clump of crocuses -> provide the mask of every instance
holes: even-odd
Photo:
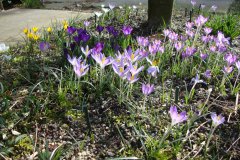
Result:
[[[75,73],[79,78],[85,75],[87,74],[85,73],[87,73],[89,69],[89,65],[86,65],[86,61],[82,60],[82,57],[77,58],[75,57],[72,58],[72,57],[68,55],[68,59],[69,63],[71,63],[73,67]]]

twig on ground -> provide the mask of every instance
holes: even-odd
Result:
[[[235,140],[232,144],[226,151],[227,152],[236,144],[234,143],[238,143],[237,142],[240,138],[239,136],[237,139],[238,140]]]

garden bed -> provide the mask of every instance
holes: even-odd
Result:
[[[174,12],[172,28],[155,30],[147,25],[147,12],[138,7],[116,8],[98,17],[96,12],[96,17],[84,22],[70,21],[51,28],[43,28],[40,35],[39,28],[26,29],[26,45],[9,49],[10,60],[2,55],[1,74],[1,110],[0,119],[2,140],[0,149],[1,157],[10,157],[14,159],[25,159],[31,156],[40,159],[49,159],[49,157],[69,159],[101,159],[123,157],[134,157],[142,159],[220,159],[239,159],[240,152],[239,143],[239,107],[238,103],[239,85],[239,37],[228,32],[233,38],[229,41],[220,31],[213,35],[213,30],[204,29],[205,25],[212,26],[214,14],[210,13],[200,13],[207,17],[212,17],[208,20],[196,13],[192,18],[193,23],[186,23],[190,19],[189,15],[184,16],[184,11],[178,11]],[[154,84],[154,92],[151,87],[143,84]],[[82,56],[81,61],[73,58]],[[89,50],[85,48],[89,45]],[[215,117],[215,113],[220,116]]]

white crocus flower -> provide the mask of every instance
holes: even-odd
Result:
[[[12,59],[12,56],[10,55],[2,55],[3,60],[4,60],[8,61]]]
[[[7,46],[3,43],[0,43],[0,52],[5,52],[9,50],[9,46]]]
[[[109,7],[112,11],[115,7],[115,5],[109,3]]]
[[[137,6],[133,5],[132,7],[134,10],[137,9]]]
[[[94,14],[98,17],[99,17],[104,13],[100,12],[94,12]]]
[[[102,8],[102,10],[106,13],[110,11],[110,9],[106,8]]]

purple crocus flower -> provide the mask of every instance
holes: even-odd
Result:
[[[144,37],[138,36],[136,39],[139,46],[144,46],[142,45],[143,43]]]
[[[186,25],[187,29],[190,30],[193,28],[194,24],[193,22],[187,22]]]
[[[162,44],[161,40],[155,39],[153,42],[154,45],[160,46]]]
[[[81,28],[77,29],[78,36],[79,35],[80,35],[84,32],[85,32],[87,31],[82,28]]]
[[[99,24],[96,28],[96,29],[99,33],[100,34],[104,29],[104,27],[100,25]]]
[[[125,55],[121,54],[118,50],[118,53],[113,63],[117,64],[119,66],[121,61],[122,62],[124,63],[124,66],[128,64],[127,60],[126,59]]]
[[[148,73],[149,74],[153,76],[154,77],[156,77],[158,75],[156,74],[160,72],[158,67],[156,66],[150,66],[147,71]]]
[[[131,72],[132,75],[136,75],[140,73],[144,68],[144,66],[142,66],[138,68],[138,64],[136,62],[134,65],[130,62],[128,67],[130,72]]]
[[[131,84],[136,82],[137,80],[138,82],[139,77],[138,79],[138,74],[133,75],[129,72],[127,75],[127,79]]]
[[[154,85],[152,84],[153,85],[149,84],[142,84],[142,93],[147,96],[151,94],[154,90]]]
[[[149,75],[150,74],[154,77],[156,77],[158,75],[156,74],[160,72],[159,69],[157,60],[154,60],[152,61],[148,58],[146,58],[147,60],[151,65],[148,69],[147,71]]]
[[[203,60],[207,59],[208,55],[209,54],[200,53],[200,58]]]
[[[73,38],[76,43],[79,44],[80,44],[81,40],[81,37],[79,36],[74,36]]]
[[[67,55],[67,59],[71,65],[75,66],[76,65],[82,61],[82,58],[81,57],[77,58],[75,56],[71,57],[68,53]]]
[[[145,47],[148,46],[149,42],[148,38],[142,37],[137,37],[137,41],[139,46]]]
[[[163,32],[165,37],[166,37],[172,32],[168,29],[164,29]]]
[[[163,53],[164,53],[165,49],[164,46],[160,46],[159,48],[158,46],[158,52]]]
[[[72,26],[68,26],[67,29],[67,33],[70,35],[74,34],[76,32],[76,28]]]
[[[212,52],[216,52],[216,48],[217,50],[216,46],[210,46],[210,51]]]
[[[178,39],[178,34],[174,32],[170,32],[168,36],[169,40],[172,41],[177,41]]]
[[[122,30],[123,34],[127,36],[128,35],[130,35],[133,29],[131,26],[123,26]]]
[[[107,26],[106,28],[109,34],[111,34],[115,36],[115,37],[118,36],[118,30],[117,30],[112,26]],[[100,27],[100,29],[101,29],[101,28]]]
[[[223,53],[227,51],[227,49],[225,45],[218,45],[218,52]]]
[[[191,56],[195,53],[196,53],[197,50],[193,47],[187,47],[185,52],[182,53],[183,58],[186,58]]]
[[[197,74],[196,77],[192,78],[191,83],[192,84],[205,83],[202,79],[201,81],[199,74]]]
[[[194,32],[190,30],[186,30],[187,37],[188,36],[191,38],[193,38],[195,34]]]
[[[126,49],[127,52],[132,53],[132,48],[129,44]]]
[[[225,44],[228,45],[229,43],[229,39],[227,38],[225,38],[224,34],[222,32],[218,31],[218,34],[216,39],[215,40],[217,46],[219,47],[220,46],[224,46]]]
[[[39,47],[39,48],[42,52],[46,52],[50,47],[50,44],[47,42],[40,42]]]
[[[83,42],[87,42],[90,38],[91,36],[85,31],[80,34],[80,38],[81,38]]]
[[[205,27],[204,30],[205,34],[207,35],[211,33],[212,31],[212,29],[207,27]]]
[[[215,40],[215,37],[212,35],[208,35],[211,42]]]
[[[147,47],[149,44],[149,39],[147,37],[143,39],[142,44],[143,47]]]
[[[225,74],[229,74],[233,71],[233,67],[231,66],[224,66],[224,69],[223,70]]]
[[[131,50],[126,50],[125,48],[124,54],[127,59],[131,62],[133,62],[138,61],[141,57],[139,54],[139,50],[137,50],[134,52]]]
[[[218,115],[218,117],[216,113],[211,113],[211,118],[214,126],[216,127],[221,124],[224,123],[225,119],[226,118],[221,115]]]
[[[153,45],[149,45],[148,49],[149,47],[149,52],[152,54],[156,54],[158,50],[158,46],[154,44]]]
[[[86,58],[90,55],[92,50],[89,50],[89,46],[87,45],[85,49],[82,47],[81,48],[82,53],[85,55],[85,59]]]
[[[174,44],[175,49],[179,52],[183,47],[183,46],[182,42],[178,42]]]
[[[127,67],[125,67],[124,60],[125,59],[121,59],[119,63],[116,62],[112,63],[112,65],[114,72],[120,76],[121,78],[125,79],[128,72],[129,72],[129,68]]]
[[[119,34],[118,30],[114,29],[112,32],[112,35],[115,37],[117,37]]]
[[[211,78],[212,74],[211,75],[211,70],[207,70],[204,72],[204,76],[209,79]]]
[[[198,28],[199,27],[203,25],[207,22],[208,18],[206,18],[201,15],[199,15],[199,17],[195,20],[195,24]]]
[[[76,65],[72,66],[74,67],[74,71],[75,73],[79,78],[83,76],[87,73],[89,69],[89,65],[88,64],[87,66],[85,61],[79,61],[81,60],[77,61]]]
[[[187,38],[189,37],[181,35],[180,38],[181,41],[184,42],[189,39]]]
[[[87,27],[90,25],[90,21],[84,21],[84,26]]]
[[[149,55],[149,51],[148,53],[145,49],[138,49],[140,57],[139,59],[143,59],[147,57]]]
[[[170,112],[170,116],[172,120],[172,121],[171,125],[174,126],[176,124],[183,122],[187,120],[187,115],[185,111],[180,113],[178,113],[177,108],[176,106],[171,106],[170,109],[169,114]]]
[[[110,35],[111,33],[112,35],[112,31],[116,29],[112,26],[107,26],[106,29]]]
[[[97,42],[95,45],[95,47],[93,49],[94,52],[98,53],[102,52],[102,51],[104,48],[104,42]]]
[[[224,58],[226,62],[227,62],[229,66],[235,63],[237,59],[237,56],[232,54],[233,53],[229,53],[225,55]]]
[[[196,48],[192,47],[187,47],[186,50],[187,54],[191,56],[192,55],[195,53],[196,53],[197,49],[196,51]]]
[[[102,53],[92,53],[91,55],[92,57],[101,67],[103,70],[108,64],[109,66],[112,62],[112,57],[104,57],[106,56]]]
[[[210,40],[209,36],[205,35],[207,36],[202,36],[202,40],[205,44],[209,42]]]

